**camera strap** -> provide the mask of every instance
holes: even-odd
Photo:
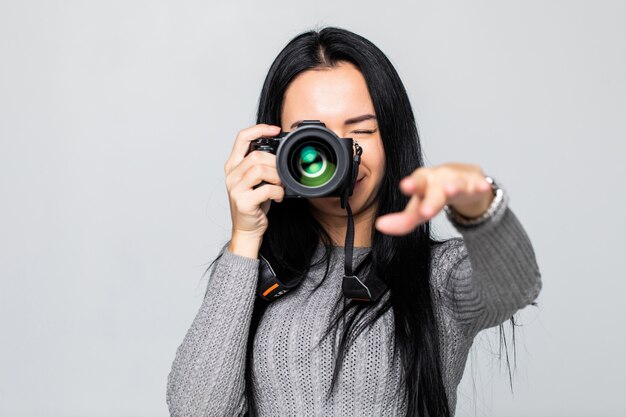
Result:
[[[344,276],[342,284],[342,290],[345,297],[357,301],[363,301],[374,302],[386,291],[387,287],[382,281],[378,280],[374,282],[370,282],[362,277],[360,279],[357,274],[361,268],[366,264],[371,254],[360,264],[356,271],[353,271],[354,231],[354,223],[353,214],[348,199],[348,192],[342,196],[341,203],[342,207],[346,209],[347,213],[347,226],[344,247]],[[355,147],[356,151],[354,159],[353,180],[349,192],[351,195],[358,176],[358,169],[362,153],[362,149],[355,141]]]
[[[298,277],[287,280],[279,280],[274,270],[266,258],[259,254],[259,272],[257,286],[257,295],[261,298],[267,301],[271,301],[283,295],[299,285],[303,277]]]
[[[342,291],[345,297],[357,301],[376,302],[387,289],[386,285],[380,279],[368,280],[363,277],[359,277],[357,274],[367,262],[371,254],[367,255],[366,259],[358,266],[356,271],[353,271],[354,225],[353,215],[349,203],[346,201],[345,207],[348,213],[346,237],[344,247],[344,275],[342,285]]]

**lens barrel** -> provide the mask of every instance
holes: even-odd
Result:
[[[344,193],[346,186],[350,186],[352,170],[353,150],[353,140],[346,138],[340,138],[320,121],[304,121],[297,128],[282,138],[276,152],[278,173],[285,187],[286,196],[305,197],[305,198],[331,196],[340,196]]]

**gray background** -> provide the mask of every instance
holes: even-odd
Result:
[[[511,394],[503,360],[498,361],[498,333],[488,329],[477,338],[459,393],[457,416],[624,416],[624,376],[626,372],[623,300],[625,291],[623,260],[626,115],[626,1],[530,1],[382,2],[344,1],[293,2],[129,1],[83,1],[1,0],[0,17],[0,416],[166,416],[165,381],[177,349],[201,302],[207,279],[202,273],[229,236],[230,222],[222,168],[237,130],[253,124],[258,93],[271,61],[289,39],[312,26],[335,25],[350,29],[374,41],[394,62],[410,93],[429,166],[452,161],[478,163],[508,189],[512,207],[528,231],[536,251],[545,284],[537,308],[527,308],[518,316],[524,326],[517,331],[517,369]],[[455,234],[441,214],[435,222],[441,237]]]

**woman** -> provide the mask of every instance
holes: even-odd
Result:
[[[416,416],[454,416],[457,389],[474,336],[482,329],[499,325],[536,298],[542,286],[531,243],[509,206],[507,194],[491,185],[479,165],[453,163],[424,168],[418,136],[407,94],[394,68],[382,52],[366,39],[342,29],[327,28],[298,35],[281,51],[269,71],[260,98],[257,124],[239,132],[225,168],[232,220],[232,238],[215,262],[203,304],[177,353],[168,381],[167,402],[173,416],[307,416],[311,415]],[[345,259],[346,214],[338,198],[285,199],[273,153],[248,152],[251,140],[292,130],[301,120],[319,120],[341,138],[353,138],[363,149],[358,180],[349,201],[354,217],[354,262],[361,265],[360,275],[383,283],[387,291],[374,302],[345,301],[341,288]],[[303,277],[301,285],[269,304],[255,295],[261,253],[283,277]],[[445,207],[448,218],[464,237],[440,242],[430,238],[429,220]]]

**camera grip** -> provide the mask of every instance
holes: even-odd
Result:
[[[279,140],[274,138],[266,138],[262,137],[251,141],[246,155],[253,151],[261,151],[270,153],[275,154],[279,144]]]
[[[251,152],[256,151],[260,151],[275,154],[279,144],[279,140],[274,138],[267,138],[261,137],[250,142],[248,150],[247,155]],[[264,181],[262,182],[252,187],[256,189],[268,183]]]

